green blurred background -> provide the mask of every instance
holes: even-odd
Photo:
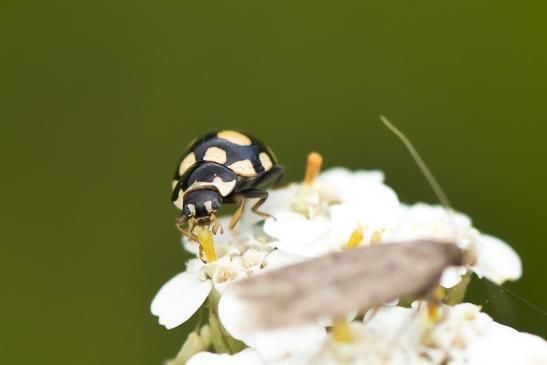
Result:
[[[234,127],[256,136],[271,146],[288,170],[288,179],[300,179],[307,151],[321,151],[326,165],[382,169],[403,202],[437,201],[402,145],[379,123],[378,114],[385,114],[410,136],[431,166],[456,208],[469,214],[480,229],[510,241],[524,259],[524,278],[507,286],[541,308],[546,308],[545,272],[547,196],[546,183],[547,9],[543,3],[503,1],[416,1],[54,1],[25,2],[5,0],[0,3],[1,54],[0,131],[1,195],[1,315],[0,362],[4,364],[157,364],[176,353],[190,325],[167,332],[149,313],[149,302],[163,282],[184,268],[184,258],[173,223],[176,213],[169,201],[169,182],[182,149],[191,139],[209,130]],[[546,335],[547,318],[519,300],[479,281],[472,287],[472,297],[500,321],[526,331]]]

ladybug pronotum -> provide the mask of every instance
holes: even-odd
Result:
[[[256,139],[235,131],[226,130],[221,132],[209,133],[193,142],[181,159],[172,182],[172,203],[183,212],[177,220],[177,225],[183,234],[192,239],[195,237],[192,232],[195,226],[210,227],[215,235],[220,226],[216,218],[216,214],[223,203],[234,203],[238,205],[230,223],[230,229],[234,228],[242,214],[245,200],[250,197],[259,199],[252,207],[253,212],[263,217],[271,216],[258,210],[268,197],[268,192],[260,188],[271,182],[278,182],[282,179],[284,172],[284,167],[278,164],[276,159],[270,149]],[[188,223],[188,229],[183,229],[184,223]]]

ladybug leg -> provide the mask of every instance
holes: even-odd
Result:
[[[211,214],[210,219],[211,219],[211,223],[212,231],[215,235],[220,230],[221,233],[225,232],[224,231],[222,227],[215,214]]]
[[[234,229],[241,216],[242,215],[245,201],[245,196],[242,194],[237,194],[233,196],[233,199],[237,205],[237,208],[230,222],[229,226],[230,230]]]
[[[263,190],[257,189],[248,189],[250,190],[243,191],[242,194],[247,198],[259,198],[259,200],[252,206],[251,211],[256,214],[264,218],[269,218],[271,217],[275,219],[272,215],[258,210],[263,203],[267,200],[268,196],[268,192]]]
[[[179,232],[190,240],[193,241],[197,241],[197,237],[189,230],[186,230],[181,227],[177,222],[175,225],[175,226]]]
[[[183,215],[177,219],[175,223],[175,226],[178,231],[183,235],[192,241],[196,241],[197,243],[197,238],[195,234],[192,233],[193,230],[195,225],[195,220],[192,218],[190,219],[186,216]],[[184,230],[183,225],[188,222],[188,228]]]

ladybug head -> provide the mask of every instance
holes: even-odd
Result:
[[[205,189],[194,190],[187,193],[184,197],[183,214],[186,219],[194,218],[199,226],[209,226],[215,219],[215,214],[220,208],[222,198],[219,192],[214,188],[203,188]]]

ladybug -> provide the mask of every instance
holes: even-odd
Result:
[[[215,235],[220,227],[215,214],[220,210],[222,203],[235,203],[237,208],[230,222],[230,230],[235,227],[242,214],[245,200],[249,198],[259,199],[252,207],[253,212],[263,217],[271,216],[258,210],[268,197],[268,192],[260,188],[271,182],[279,183],[284,175],[284,167],[278,164],[276,158],[269,148],[257,140],[239,132],[230,130],[225,130],[219,132],[209,133],[195,140],[188,148],[181,158],[172,181],[172,203],[183,212],[177,220],[177,226],[182,233],[191,239],[195,238],[192,232],[195,226],[210,227]],[[187,230],[183,229],[184,223],[188,223]]]

